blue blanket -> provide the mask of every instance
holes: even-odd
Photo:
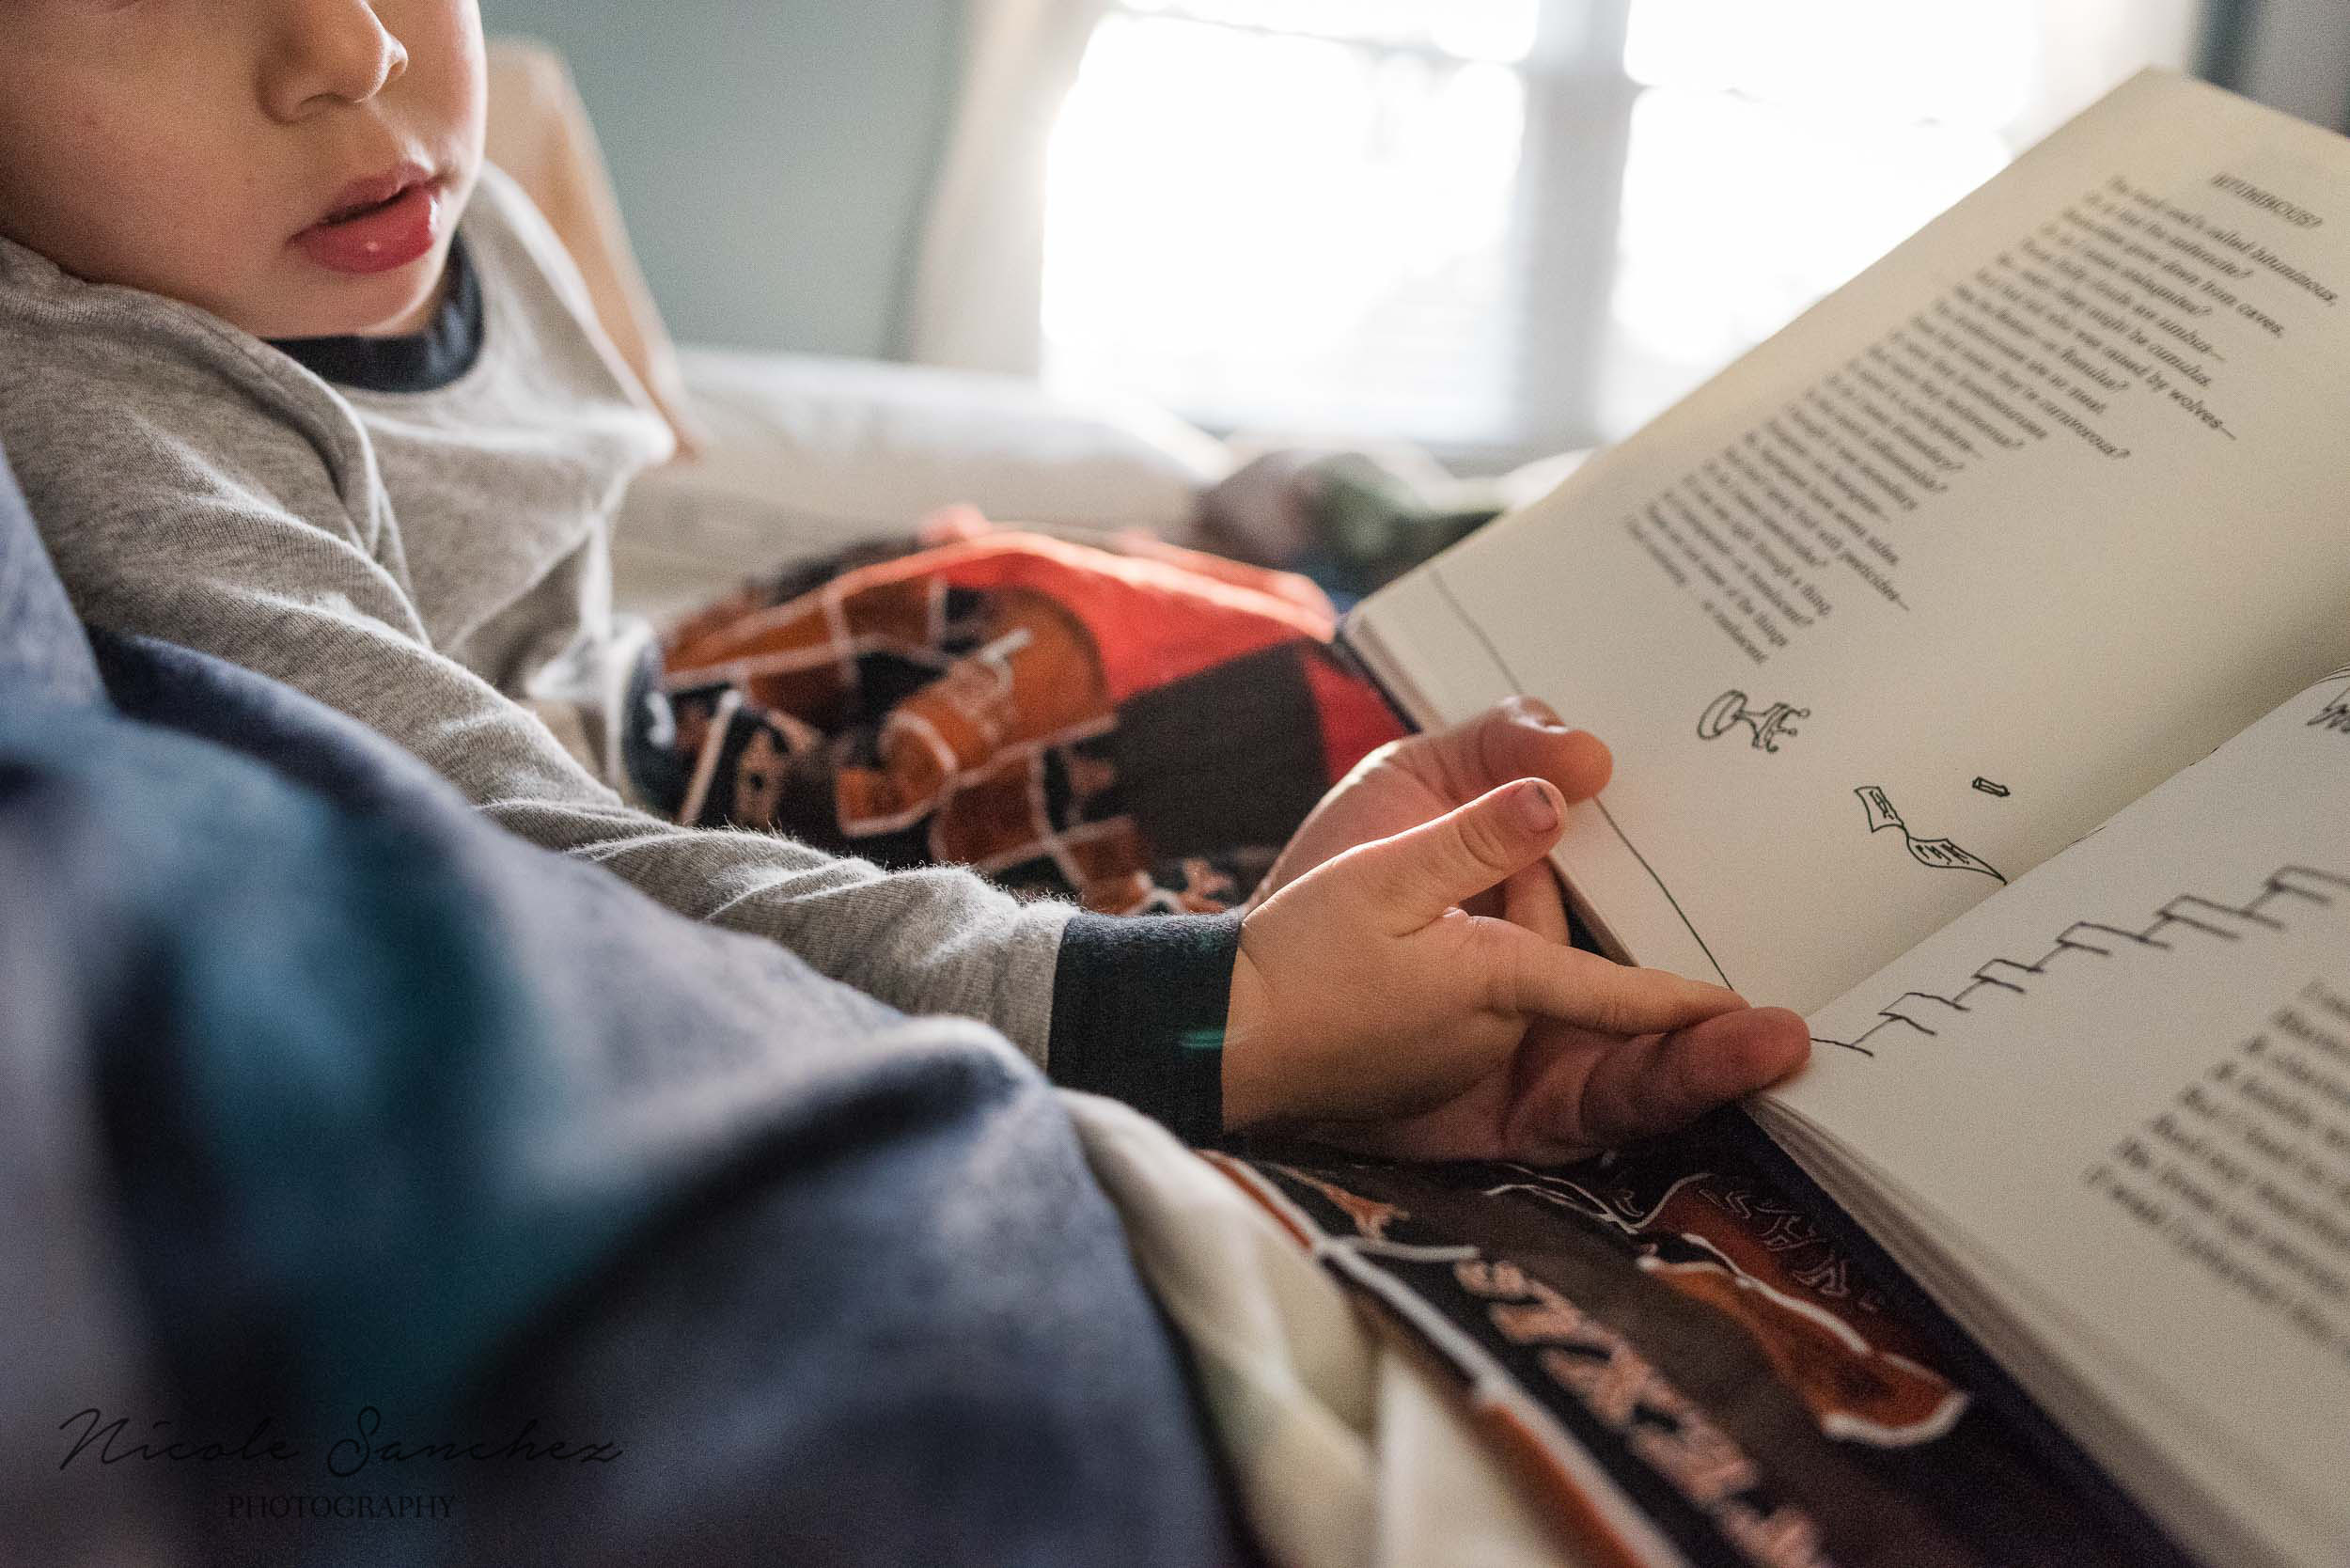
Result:
[[[81,633],[0,464],[0,1536],[21,1560],[358,1561],[1193,1562],[1246,1560],[1178,1347],[1143,1288],[1049,1087],[1014,1051],[975,1025],[903,1018],[765,944],[682,921],[600,870],[542,854],[495,831],[412,758],[285,688],[185,650]]]

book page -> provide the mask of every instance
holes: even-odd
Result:
[[[2138,76],[1638,435],[1592,460],[1543,503],[1491,525],[1369,603],[1349,628],[1367,661],[1423,722],[1453,722],[1516,690],[1541,695],[1614,748],[1616,777],[1600,802],[1575,809],[1558,863],[1602,933],[1634,960],[1731,984],[1757,1001],[1817,1008],[2350,655],[2350,495],[2337,454],[2350,372],[2350,142],[2171,74]]]
[[[1812,1017],[1814,1063],[1759,1105],[1758,1119],[1860,1170],[1912,1217],[1931,1215],[1934,1249],[1963,1262],[1972,1290],[2005,1295],[1998,1309],[2113,1391],[2105,1403],[2137,1415],[2142,1439],[2280,1540],[2324,1543],[2350,1560],[2350,668],[2304,693]]]

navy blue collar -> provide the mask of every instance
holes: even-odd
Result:
[[[331,384],[371,392],[417,393],[444,388],[464,375],[478,359],[484,337],[481,290],[461,233],[452,240],[447,258],[447,284],[442,305],[431,321],[418,334],[386,337],[346,336],[272,340],[272,345]]]

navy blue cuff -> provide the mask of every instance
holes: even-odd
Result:
[[[1081,913],[1068,923],[1059,949],[1047,1057],[1049,1075],[1061,1086],[1117,1098],[1157,1119],[1190,1144],[1208,1143],[1223,1135],[1222,1048],[1242,916],[1231,915],[1112,917]]]

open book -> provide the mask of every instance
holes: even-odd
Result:
[[[1496,523],[1365,604],[1347,640],[1416,721],[1450,723],[1519,690],[1542,696],[1610,744],[1618,768],[1604,800],[1576,809],[1557,857],[1580,914],[1620,956],[1716,980],[1811,1015],[1814,1064],[1756,1105],[1756,1117],[2182,1544],[2215,1563],[2350,1563],[2350,142],[2166,72],[2127,83],[1836,294],[1535,506]]]

